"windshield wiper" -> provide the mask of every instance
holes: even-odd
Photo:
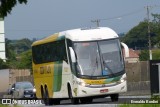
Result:
[[[96,63],[95,63],[95,66],[94,66],[95,68],[92,69],[95,69],[92,71],[91,77],[94,75],[95,72],[97,67],[98,68],[98,60],[96,55]],[[96,66],[96,67],[95,66]]]
[[[108,70],[106,71],[108,71],[112,74],[111,75],[115,76],[115,75],[111,69],[110,68],[105,61],[103,57],[103,56],[102,54],[102,59],[104,68],[105,70],[105,66]]]

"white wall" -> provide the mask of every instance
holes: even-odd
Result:
[[[3,69],[5,70],[0,70],[0,92],[7,92],[7,90],[9,87],[9,69]],[[1,99],[1,95],[0,97]]]
[[[4,60],[6,59],[5,48],[5,39],[4,26],[4,21],[1,17],[0,20],[0,58]]]
[[[0,33],[4,33],[4,21],[1,17],[0,20]]]

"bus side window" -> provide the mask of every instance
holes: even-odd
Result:
[[[71,40],[67,39],[67,44],[68,56],[69,61],[70,59],[70,65],[71,63],[71,59],[70,54],[69,47],[72,47],[72,43]],[[66,55],[66,57],[67,57],[67,56]]]
[[[60,41],[53,42],[39,45],[33,47],[33,52],[32,50],[33,56],[33,61],[37,64],[50,62],[61,61],[63,60],[67,62],[65,63],[68,63],[66,51],[65,42],[64,40],[60,40]]]
[[[67,64],[68,62],[67,57],[65,44],[65,40],[61,40],[59,43],[59,44],[57,48],[59,50],[59,54],[60,60],[64,60]]]

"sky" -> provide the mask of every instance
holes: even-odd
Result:
[[[146,18],[147,18],[147,11],[146,6],[151,6],[150,11],[150,13],[155,13],[160,14],[160,0],[28,0],[28,1],[27,5],[23,4],[18,4],[13,8],[12,13],[7,16],[4,21],[5,23],[5,37],[11,39],[20,39],[27,38],[31,39],[35,38],[36,39],[40,39],[51,35],[55,33],[71,29],[91,27],[96,27],[96,23],[91,22],[91,20],[101,19],[100,20],[100,27],[109,27],[111,28],[118,33],[126,33],[135,26],[137,25]],[[152,19],[151,15],[150,18]]]

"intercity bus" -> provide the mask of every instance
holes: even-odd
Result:
[[[110,95],[111,101],[118,101],[119,93],[126,92],[127,90],[126,74],[125,72],[124,61],[122,53],[121,46],[118,35],[111,29],[107,27],[97,27],[99,28],[81,29],[77,29],[69,30],[57,33],[54,34],[41,40],[35,41],[32,45],[33,67],[33,73],[35,86],[36,90],[36,94],[37,98],[43,98],[46,105],[55,104],[60,104],[60,101],[66,99],[71,99],[72,104],[83,103],[92,103],[93,98],[106,97]]]

